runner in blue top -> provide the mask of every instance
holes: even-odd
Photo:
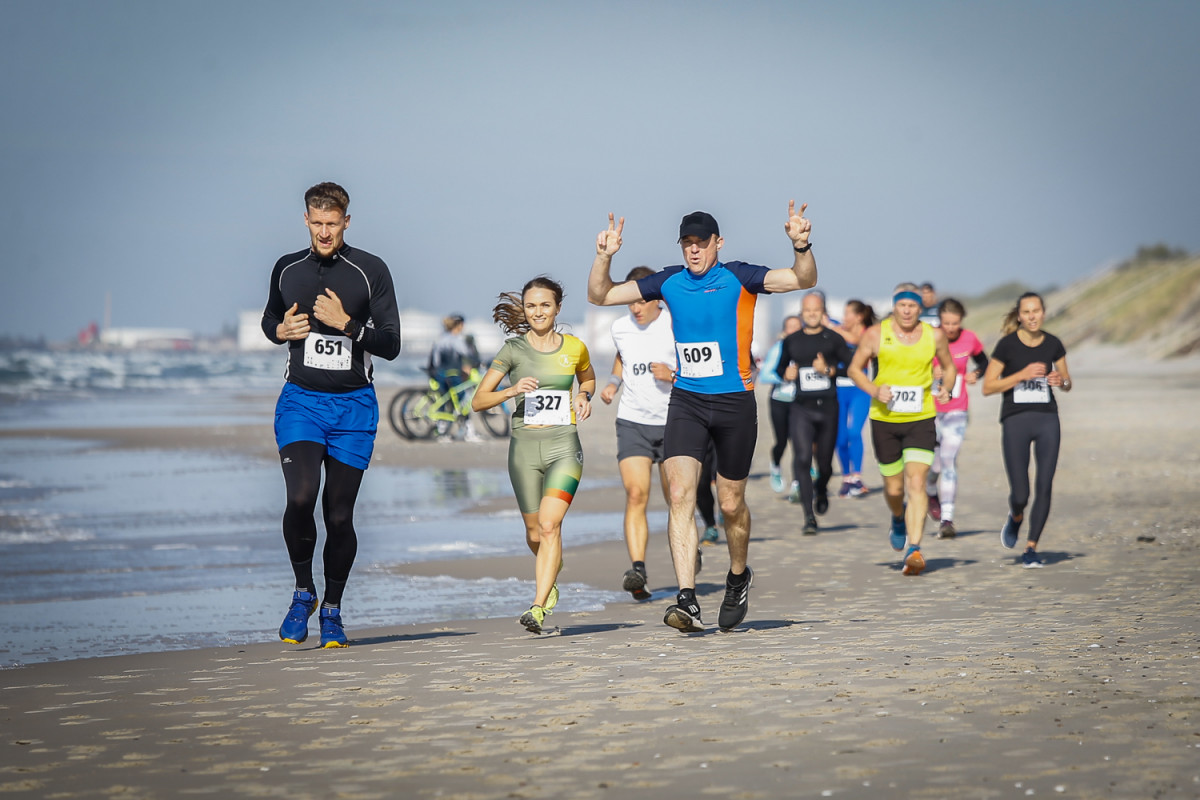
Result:
[[[664,464],[670,498],[668,533],[679,590],[677,602],[668,608],[663,622],[686,633],[705,630],[695,592],[695,557],[698,535],[693,521],[701,466],[711,441],[716,450],[718,498],[725,522],[731,566],[717,624],[723,629],[733,628],[746,617],[752,574],[747,562],[751,518],[744,495],[757,435],[757,417],[750,352],[756,295],[811,288],[816,282],[816,266],[809,241],[811,223],[791,201],[785,230],[794,247],[793,265],[779,270],[737,262],[721,262],[718,257],[724,243],[716,220],[707,212],[688,213],[681,222],[678,236],[685,262],[636,281],[613,284],[609,273],[613,256],[621,248],[624,217],[618,223],[610,213],[608,229],[599,233],[588,285],[589,301],[597,305],[620,305],[642,300],[664,299],[671,310],[676,343],[676,379],[668,410],[664,443]]]

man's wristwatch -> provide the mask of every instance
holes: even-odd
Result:
[[[794,250],[798,253],[802,253],[806,252],[810,250],[812,246],[812,242],[806,242],[804,246],[800,247],[794,246]]]
[[[356,341],[362,330],[362,324],[352,318],[346,323],[343,329],[343,333],[351,339]]]
[[[592,398],[592,394],[591,393],[586,391],[582,391],[581,393],[587,400],[590,404]]]

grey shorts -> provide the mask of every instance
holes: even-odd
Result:
[[[617,418],[616,422],[617,444],[618,448],[617,455],[618,461],[637,456],[650,458],[652,463],[661,463],[664,459],[664,445],[665,425],[657,426],[637,423]]]

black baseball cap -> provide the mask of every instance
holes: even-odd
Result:
[[[679,232],[679,241],[688,236],[695,236],[707,241],[713,235],[720,235],[718,223],[712,215],[702,211],[696,211],[684,216],[681,222]]]

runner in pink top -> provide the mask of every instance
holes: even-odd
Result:
[[[957,532],[953,522],[957,484],[956,459],[964,438],[967,425],[969,396],[966,387],[976,383],[984,374],[988,360],[981,342],[975,333],[962,327],[962,321],[966,314],[965,308],[958,300],[948,298],[939,305],[938,313],[957,372],[955,386],[951,388],[951,399],[945,404],[935,401],[938,444],[928,476],[926,489],[929,497],[929,514],[935,520],[941,520],[937,538],[953,538]],[[940,366],[935,361],[933,367],[936,388],[941,376]],[[974,361],[976,369],[971,371],[967,366],[968,358]]]

